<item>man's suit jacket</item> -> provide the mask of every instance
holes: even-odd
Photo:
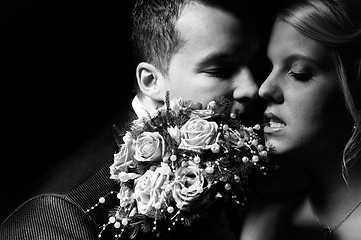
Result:
[[[93,240],[97,239],[103,225],[108,222],[108,212],[119,203],[115,194],[106,197],[106,201],[90,211],[86,211],[99,202],[99,198],[113,191],[119,191],[119,186],[115,181],[110,179],[109,167],[113,162],[113,155],[118,151],[118,147],[122,142],[122,136],[136,115],[130,106],[126,111],[118,115],[111,125],[106,127],[100,134],[69,157],[47,177],[44,178],[42,186],[33,197],[24,203],[9,216],[0,226],[0,240],[35,240],[42,239],[53,240],[72,239]],[[190,227],[170,232],[167,239],[223,239],[236,239],[238,234],[233,228],[237,229],[240,225],[240,218],[234,208],[228,205],[230,212],[223,211],[224,205],[220,204],[213,206],[214,210],[209,212],[206,220],[199,221]],[[115,229],[110,225],[102,234],[101,240],[114,239]],[[155,239],[153,235],[139,235],[134,239]],[[119,239],[129,239],[125,237]]]
[[[105,203],[88,212],[86,210],[98,203],[98,199],[111,191],[119,191],[119,186],[115,181],[110,179],[109,167],[113,162],[113,156],[118,150],[118,146],[122,141],[122,134],[126,129],[131,120],[135,119],[135,114],[129,106],[125,111],[115,117],[112,123],[107,126],[98,134],[53,170],[48,177],[44,178],[42,186],[37,190],[34,196],[20,206],[4,221],[0,227],[0,240],[50,239],[98,239],[98,235],[101,229],[99,227],[108,222],[108,211],[116,206],[116,194],[108,196]]]

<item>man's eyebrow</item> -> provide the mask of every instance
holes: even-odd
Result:
[[[198,68],[202,68],[202,67],[210,65],[216,63],[229,62],[233,60],[235,58],[230,55],[230,54],[223,52],[216,52],[209,54],[200,60],[200,61],[197,65]]]

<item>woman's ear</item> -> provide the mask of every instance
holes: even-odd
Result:
[[[164,98],[164,78],[160,71],[153,65],[145,62],[140,62],[142,63],[139,63],[136,69],[136,76],[138,84],[138,85],[142,93],[143,94],[156,101],[162,101]]]

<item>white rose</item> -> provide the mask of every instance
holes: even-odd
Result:
[[[216,122],[206,120],[197,118],[195,119],[191,119],[186,122],[180,129],[181,133],[181,142],[179,148],[199,150],[200,149],[207,149],[211,148],[211,146],[215,141],[217,133],[218,126]]]

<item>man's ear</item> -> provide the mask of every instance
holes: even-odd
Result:
[[[164,78],[160,71],[153,65],[145,62],[140,62],[142,63],[139,63],[136,69],[136,76],[138,84],[139,87],[142,93],[147,96],[154,100],[158,101],[162,101],[164,98]]]

